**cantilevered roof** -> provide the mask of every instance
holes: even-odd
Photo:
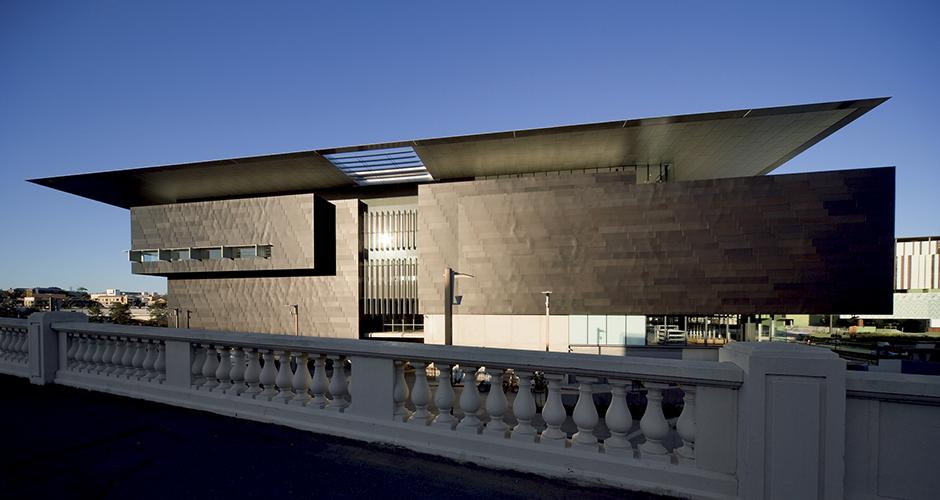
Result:
[[[434,182],[479,177],[606,167],[671,164],[670,180],[688,180],[765,175],[888,99],[873,99],[673,116],[375,144],[243,158],[35,179],[31,182],[124,208],[198,200],[273,195],[352,187],[369,182],[367,169],[350,170],[342,159],[367,157],[369,152],[390,154],[410,147]],[[390,181],[385,173],[385,182],[428,182],[427,177],[403,175]]]

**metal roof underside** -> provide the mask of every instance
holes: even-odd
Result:
[[[672,164],[671,181],[765,175],[888,99],[878,98],[861,100],[674,116],[366,145],[263,156],[35,179],[31,182],[123,208],[199,200],[274,195],[353,187],[363,181],[343,172],[327,158],[353,158],[381,150],[411,148],[435,182],[489,176],[618,166]],[[395,182],[427,182],[404,176]]]

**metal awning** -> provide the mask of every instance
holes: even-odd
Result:
[[[494,176],[598,168],[666,164],[671,164],[670,180],[690,180],[765,175],[888,99],[870,99],[640,119],[344,147],[300,152],[36,179],[31,182],[124,208],[199,200],[279,195],[380,184],[444,181]]]

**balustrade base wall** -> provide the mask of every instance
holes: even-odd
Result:
[[[904,462],[929,463],[937,441],[931,437],[940,408],[940,381],[930,377],[893,374],[847,374],[844,362],[828,350],[791,344],[732,343],[718,351],[722,362],[581,355],[255,334],[89,324],[77,315],[35,314],[28,322],[0,320],[0,371],[26,377],[35,383],[53,383],[370,442],[384,443],[458,460],[591,484],[699,499],[798,498],[919,498],[940,489],[940,477],[921,466],[913,478]],[[626,393],[644,393],[648,402],[639,423],[630,413]],[[500,389],[503,376],[519,385],[511,406],[517,425],[505,419],[511,405]],[[663,409],[667,393],[684,404],[679,418],[666,420]],[[539,435],[529,423],[535,415],[535,399],[543,403],[540,419],[549,427]],[[609,408],[598,410],[593,397],[612,393]],[[463,375],[463,389],[458,398],[448,380]],[[479,380],[492,383],[484,402],[475,385]],[[871,490],[847,485],[859,478],[859,466]],[[600,418],[612,436],[596,440]],[[561,429],[569,419],[578,427],[575,436]]]
[[[411,450],[494,468],[509,469],[577,482],[693,498],[737,499],[737,479],[732,475],[684,467],[668,467],[661,461],[626,459],[621,456],[571,449],[570,444],[559,448],[509,439],[482,439],[478,433],[465,434],[431,426],[417,426],[390,419],[385,422],[349,411],[340,413],[308,406],[278,405],[241,396],[234,396],[161,385],[105,379],[97,376],[67,372],[57,376],[56,382],[67,386],[140,399],[233,417],[286,426],[302,430],[370,442],[401,446]]]

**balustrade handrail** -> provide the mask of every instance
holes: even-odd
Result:
[[[28,319],[6,318],[0,317],[0,326],[6,327],[21,328],[28,328]]]
[[[912,403],[923,403],[935,405],[940,405],[940,378],[928,375],[917,376],[909,374],[890,373],[857,372],[849,371],[846,374],[846,395],[853,398]]]
[[[57,322],[50,325],[54,330],[69,333],[130,336],[194,343],[279,350],[310,352],[389,359],[419,361],[470,366],[482,366],[575,375],[598,376],[619,379],[645,380],[737,389],[742,385],[743,372],[733,364],[703,361],[611,356],[600,358],[596,355],[424,344],[412,344],[375,340],[341,339],[253,333],[70,322]]]

